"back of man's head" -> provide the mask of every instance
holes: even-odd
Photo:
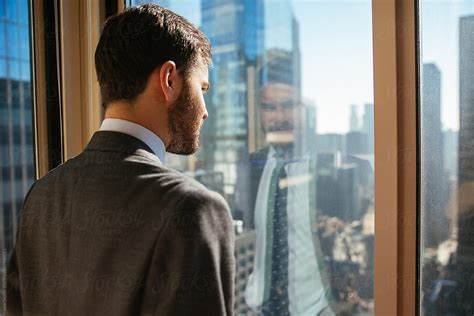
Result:
[[[185,75],[197,63],[201,60],[210,66],[211,61],[211,46],[209,41],[201,31],[186,19],[166,9],[154,4],[128,8],[123,12],[108,19],[103,29],[95,54],[95,62],[98,80],[100,85],[104,108],[110,103],[119,100],[131,102],[145,89],[148,78],[155,68],[169,60],[174,62],[177,68]]]

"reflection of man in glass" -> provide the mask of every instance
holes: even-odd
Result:
[[[314,195],[314,169],[312,155],[303,148],[303,122],[304,108],[299,101],[296,89],[288,84],[270,82],[262,87],[260,94],[260,119],[265,137],[268,146],[250,155],[250,175],[251,213],[248,218],[249,226],[256,229],[256,242],[254,266],[246,287],[245,299],[249,306],[263,315],[334,315],[328,303],[329,284],[325,281],[319,243],[313,230],[315,218]]]

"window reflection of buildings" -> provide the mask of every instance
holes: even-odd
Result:
[[[224,192],[232,208],[234,198],[237,173],[237,164],[244,159],[247,153],[247,95],[249,88],[249,80],[247,80],[247,67],[255,67],[258,56],[262,54],[261,44],[262,26],[256,22],[261,21],[262,7],[261,1],[241,1],[229,0],[225,1],[209,0],[202,0],[201,5],[202,29],[209,38],[213,47],[213,67],[210,72],[210,81],[214,87],[206,95],[206,103],[209,113],[209,117],[202,130],[201,139],[202,146],[199,152],[199,166],[207,172],[219,172],[223,174],[224,182]]]
[[[445,212],[447,179],[444,175],[443,139],[441,128],[441,73],[438,67],[434,64],[424,64],[422,74],[422,92],[421,135],[421,187],[421,212],[431,214],[423,218],[422,237],[424,247],[434,248],[449,237],[449,225]]]
[[[33,143],[32,122],[32,107],[30,77],[29,32],[28,17],[28,0],[18,0],[2,3],[0,11],[0,168],[0,187],[1,191],[0,206],[0,247],[6,250],[6,257],[10,257],[23,199],[34,179]]]
[[[459,144],[459,224],[458,240],[459,242],[458,253],[458,259],[460,262],[470,263],[474,262],[474,245],[472,242],[474,239],[474,204],[472,198],[472,193],[474,189],[474,148],[473,144],[474,136],[474,85],[474,16],[461,18],[460,23],[460,92],[460,121]]]
[[[248,202],[248,186],[237,187],[237,177],[248,177],[248,155],[267,145],[260,122],[260,87],[272,81],[288,84],[296,89],[298,99],[304,107],[302,124],[296,127],[301,131],[302,139],[297,139],[301,147],[317,154],[317,189],[315,194],[319,227],[314,227],[314,234],[320,237],[332,276],[340,279],[345,275],[352,275],[343,282],[338,294],[348,294],[348,283],[358,283],[355,287],[359,294],[369,301],[373,296],[372,267],[373,253],[373,104],[365,104],[363,122],[353,134],[336,134],[316,135],[316,106],[301,95],[301,64],[298,21],[295,17],[289,0],[281,1],[260,0],[250,1],[226,0],[201,0],[201,28],[210,39],[213,47],[213,64],[209,74],[212,87],[205,97],[209,115],[201,134],[201,147],[196,158],[179,159],[167,156],[166,163],[187,171],[210,188],[223,193],[230,205],[235,219],[244,219],[242,214],[251,207]],[[255,245],[255,231],[244,230],[236,239],[237,278],[235,311],[244,314],[249,312],[243,299],[243,290],[252,267]],[[241,183],[249,183],[244,179]]]
[[[472,197],[474,189],[474,148],[472,140],[474,139],[474,58],[474,16],[460,17],[459,32],[459,67],[460,125],[459,132],[448,130],[437,136],[442,145],[442,152],[431,153],[431,160],[423,161],[426,167],[433,167],[433,161],[441,157],[444,169],[438,182],[445,184],[445,190],[436,192],[447,198],[444,204],[443,214],[449,222],[446,226],[450,228],[447,236],[430,236],[430,229],[424,228],[426,236],[433,239],[424,243],[426,247],[422,258],[423,262],[421,286],[422,296],[422,310],[425,315],[472,315],[474,311],[473,294],[474,272],[473,268],[474,256],[474,203]],[[438,217],[436,206],[424,211],[424,217]],[[427,113],[426,121],[437,117],[432,113]],[[432,194],[425,192],[426,198],[433,198]],[[437,79],[431,89],[437,89]],[[438,132],[438,126],[428,126]],[[423,105],[430,105],[433,101]],[[434,170],[427,170],[430,174]],[[446,219],[442,217],[443,224]]]
[[[264,142],[258,117],[258,93],[261,84],[273,80],[279,81],[283,79],[300,90],[299,26],[292,12],[290,1],[268,2],[270,1],[202,0],[201,5],[202,29],[209,37],[213,46],[213,67],[210,73],[210,80],[213,84],[213,88],[206,95],[209,118],[203,128],[201,139],[202,147],[199,153],[199,167],[210,172],[222,172],[224,179],[224,192],[230,204],[235,207],[237,173],[245,172],[246,166],[238,163],[246,160],[248,154],[263,146]],[[269,72],[261,74],[260,69],[262,65],[274,62],[278,63],[271,66]],[[283,32],[276,32],[279,28]],[[259,79],[260,74],[264,77]]]
[[[373,104],[365,104],[362,125],[357,114],[357,105],[351,106],[352,113],[349,117],[349,125],[353,127],[345,134],[316,134],[317,165],[316,193],[316,200],[318,223],[318,230],[323,251],[327,257],[327,261],[331,268],[333,292],[339,294],[341,306],[347,303],[347,296],[350,291],[360,299],[359,308],[369,308],[369,303],[373,297],[373,262],[374,222],[374,184],[373,180],[374,162]]]

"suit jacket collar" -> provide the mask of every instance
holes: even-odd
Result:
[[[156,134],[147,128],[141,125],[127,120],[115,118],[105,118],[102,123],[99,130],[102,131],[112,131],[125,133],[135,137],[139,139],[145,143],[149,148],[153,150],[154,154],[160,159],[160,161],[164,162],[165,150],[165,146],[161,138]]]
[[[133,136],[121,132],[109,131],[96,131],[84,151],[93,151],[114,152],[132,155],[138,155],[158,163],[161,164],[161,162],[157,156],[153,152],[149,146],[139,139]]]

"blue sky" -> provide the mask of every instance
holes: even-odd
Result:
[[[294,12],[300,24],[300,41],[302,56],[302,70],[303,96],[313,101],[317,105],[318,120],[317,124],[319,133],[337,132],[342,133],[348,131],[350,104],[362,105],[373,102],[372,25],[372,9],[370,0],[325,0],[292,0]],[[441,71],[442,81],[442,122],[444,128],[458,129],[459,122],[458,63],[458,25],[459,17],[474,13],[474,0],[420,0],[422,31],[422,62],[434,62]],[[180,0],[172,2],[171,9],[187,17],[195,23],[200,25],[200,0]],[[265,0],[269,2],[277,2],[282,0]]]
[[[427,63],[432,62],[436,64],[441,72],[442,98],[442,110],[441,115],[444,128],[449,128],[458,130],[459,126],[459,19],[461,16],[474,15],[474,1],[438,1],[433,0],[422,2],[421,10],[422,40],[422,60]]]
[[[314,101],[317,107],[317,125],[319,133],[335,132],[339,133],[348,131],[350,104],[356,104],[373,103],[372,41],[371,14],[371,1],[363,0],[359,1],[294,1],[293,6],[295,14],[300,24],[300,44],[302,56],[302,70],[303,96]]]

